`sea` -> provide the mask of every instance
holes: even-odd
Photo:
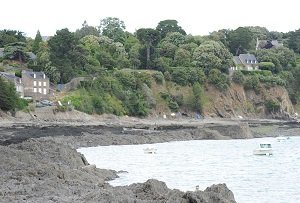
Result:
[[[119,145],[82,148],[77,150],[84,155],[90,164],[95,164],[97,168],[106,169],[111,169],[124,172],[117,174],[121,177],[109,182],[112,186],[122,186],[134,183],[141,183],[151,179],[156,179],[165,182],[169,188],[185,191],[194,191],[198,185],[200,190],[204,190],[213,184],[226,183],[227,187],[232,191],[237,202],[242,203],[300,203],[300,137],[296,136],[279,143],[276,138],[272,137],[264,138],[227,140],[204,140],[180,141],[154,144],[132,145]],[[269,156],[261,156],[253,154],[253,150],[259,147],[259,143],[272,143],[273,155]],[[156,148],[156,154],[145,154],[143,150],[147,148]]]

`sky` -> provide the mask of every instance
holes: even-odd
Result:
[[[155,28],[160,21],[168,19],[172,19],[177,20],[179,25],[189,34],[196,35],[206,35],[214,31],[221,29],[235,29],[241,26],[261,26],[265,27],[270,31],[277,31],[284,32],[293,31],[300,28],[300,13],[298,10],[300,5],[300,1],[296,0],[250,0],[246,1],[240,0],[137,0],[52,0],[48,1],[40,0],[3,0],[0,5],[0,30],[7,29],[18,30],[23,32],[29,37],[34,37],[37,31],[40,30],[42,36],[53,36],[57,30],[67,28],[71,31],[79,29],[85,20],[92,26],[98,26],[101,19],[108,17],[116,17],[125,22],[126,30],[132,33],[141,28]]]

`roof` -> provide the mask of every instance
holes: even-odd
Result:
[[[239,58],[239,56],[233,56],[233,59],[234,63],[238,65],[238,64],[242,64],[242,63]]]
[[[37,72],[25,70],[24,71],[23,69],[22,74],[24,74],[28,77],[34,79],[44,79],[44,74],[45,76],[45,78],[48,79],[48,77],[47,77],[44,72]],[[34,76],[35,73],[35,78]]]
[[[283,46],[283,44],[278,42],[278,40],[258,40],[257,43],[257,47],[255,48],[260,49],[264,49],[277,48],[281,46]]]
[[[13,74],[8,73],[4,72],[0,72],[0,76],[8,80],[13,82],[17,81],[20,82],[21,80],[19,79],[22,79],[18,77]]]
[[[249,60],[254,61],[252,60],[256,61],[256,57],[252,54],[240,54],[239,57],[239,59],[243,62],[247,60],[248,62]]]

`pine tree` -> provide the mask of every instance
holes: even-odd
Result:
[[[37,54],[37,53],[39,49],[39,43],[42,42],[42,38],[39,30],[38,30],[33,43],[32,48],[33,53]]]

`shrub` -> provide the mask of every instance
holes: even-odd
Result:
[[[170,108],[172,112],[178,112],[179,108],[179,106],[176,101],[170,100],[168,103],[168,107]]]
[[[199,83],[195,83],[193,86],[193,109],[198,112],[201,113],[203,112],[203,101],[204,93],[203,89]]]
[[[275,66],[275,64],[271,62],[260,62],[259,64],[259,68],[262,70],[266,70],[270,71],[274,73],[276,69]]]
[[[216,69],[212,69],[209,73],[208,78],[208,82],[212,84],[218,89],[221,91],[226,91],[228,89],[230,82],[229,83],[229,78],[224,74],[219,71],[221,70]]]
[[[274,113],[279,112],[280,108],[280,103],[278,101],[268,100],[267,100],[265,104],[265,106],[268,112],[270,113]]]
[[[152,75],[155,80],[157,84],[163,84],[164,80],[164,74],[163,76],[162,72],[156,72]]]
[[[184,86],[188,84],[188,75],[187,71],[183,68],[177,68],[172,72],[171,77],[172,79],[171,80],[176,83],[182,86]]]
[[[238,84],[242,84],[241,85],[245,82],[245,78],[242,72],[240,71],[235,71],[232,76],[232,81]]]
[[[167,71],[164,73],[164,77],[166,81],[170,81],[171,79],[171,75],[169,71]]]
[[[255,92],[259,92],[260,90],[260,86],[259,79],[257,75],[252,75],[254,76],[248,76],[245,81],[244,85],[245,89],[251,89],[255,91]]]

